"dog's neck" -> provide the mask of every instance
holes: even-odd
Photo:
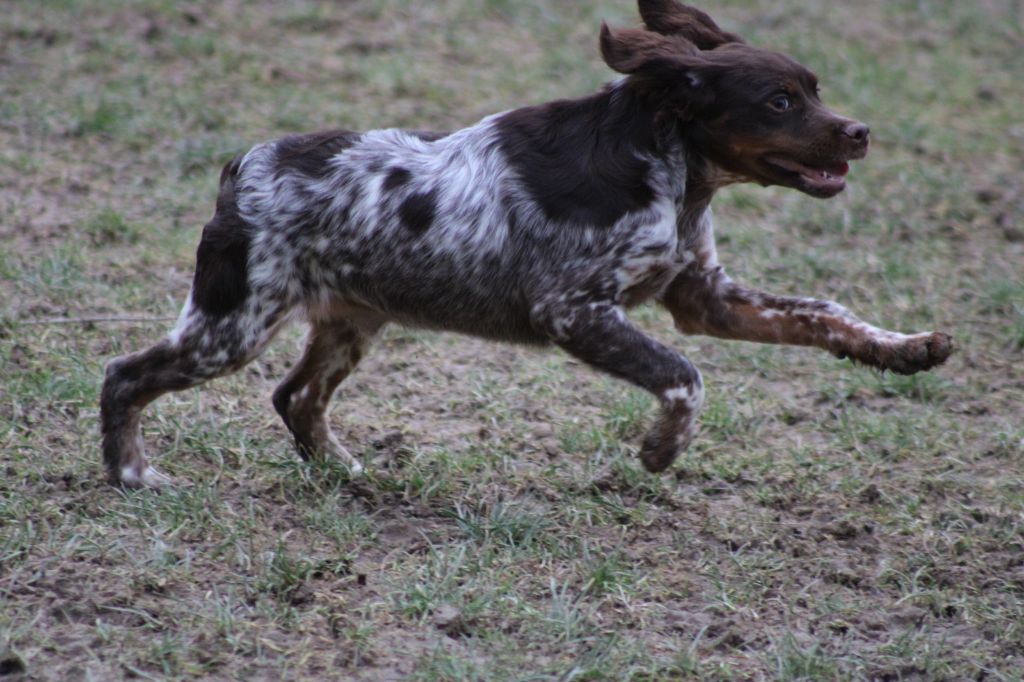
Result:
[[[729,172],[695,150],[688,148],[686,155],[686,184],[683,199],[682,211],[687,214],[696,215],[704,212],[709,206],[717,191],[725,186],[750,181],[745,177]]]
[[[685,175],[685,190],[682,196],[681,212],[691,215],[698,215],[706,210],[718,190],[729,185],[752,181],[748,178],[729,171],[713,161],[700,149],[699,136],[695,137],[694,122],[680,120],[677,112],[659,108],[657,100],[653,100],[641,90],[636,89],[629,78],[613,83],[605,92],[622,104],[628,101],[627,108],[635,112],[642,111],[647,120],[652,122],[654,129],[654,152],[671,165],[677,165],[681,161],[681,170]],[[670,158],[678,155],[678,159],[674,161]]]

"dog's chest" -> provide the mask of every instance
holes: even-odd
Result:
[[[636,305],[654,296],[666,287],[683,267],[678,257],[678,235],[675,212],[666,207],[655,222],[639,229],[632,235],[617,267],[617,273],[621,303],[627,307]]]

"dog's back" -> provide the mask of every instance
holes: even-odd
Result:
[[[255,147],[226,169],[217,215],[199,249],[198,263],[209,261],[208,250],[227,266],[219,279],[198,277],[212,268],[198,267],[193,302],[205,301],[203,286],[236,292],[232,299],[243,306],[238,291],[252,291],[260,300],[307,308],[310,316],[329,315],[338,307],[363,307],[400,322],[508,340],[543,342],[547,337],[534,325],[532,310],[554,292],[564,293],[566,279],[572,279],[591,296],[597,288],[614,298],[633,283],[618,271],[627,263],[634,271],[660,259],[667,268],[674,259],[676,241],[675,210],[668,170],[662,168],[658,199],[601,227],[570,220],[552,221],[532,195],[529,182],[510,161],[503,121],[524,115],[525,110],[486,118],[477,125],[432,141],[402,130],[382,130],[359,134],[344,132],[288,137]],[[232,255],[247,251],[247,268],[223,254],[224,228],[228,224],[235,226]],[[235,285],[234,276],[245,274],[245,286]]]

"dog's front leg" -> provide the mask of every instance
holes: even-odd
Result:
[[[691,267],[680,274],[658,299],[673,315],[677,329],[686,334],[703,334],[723,338],[769,343],[809,346],[825,349],[839,357],[848,357],[863,364],[902,374],[910,374],[929,369],[944,362],[953,350],[952,338],[946,334],[929,332],[910,335],[880,329],[864,322],[836,303],[805,298],[775,296],[742,287],[731,281],[719,266],[707,268]]]
[[[630,323],[619,306],[609,303],[591,303],[574,306],[562,304],[535,309],[535,322],[555,343],[575,357],[607,373],[630,382],[652,393],[662,403],[658,419],[644,437],[640,457],[645,468],[652,472],[660,472],[667,468],[690,443],[696,431],[696,418],[703,400],[704,393],[701,375],[694,365],[678,352],[651,339]]]

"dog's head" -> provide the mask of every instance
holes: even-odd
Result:
[[[601,30],[601,52],[608,66],[630,77],[630,81],[663,112],[685,123],[682,128],[691,148],[732,176],[756,183],[790,187],[820,198],[832,197],[844,190],[849,161],[867,154],[869,130],[866,125],[839,115],[824,106],[818,95],[816,76],[809,70],[784,55],[747,45],[739,36],[723,31],[707,14],[673,0],[639,0],[639,8],[647,29]]]

